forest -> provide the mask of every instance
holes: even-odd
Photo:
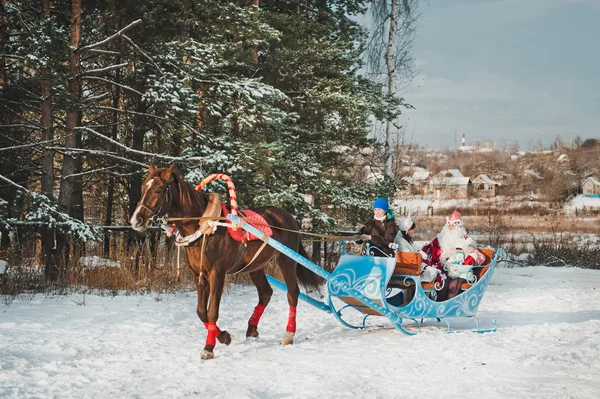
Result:
[[[393,122],[409,104],[393,90],[389,90],[390,75],[408,73],[412,63],[407,43],[413,28],[410,22],[413,1],[392,1],[393,13],[404,16],[397,29],[405,41],[400,43],[394,62],[373,50],[373,39],[358,21],[376,2],[385,14],[388,2],[353,0],[251,0],[54,1],[6,0],[0,1],[0,217],[1,247],[12,258],[33,252],[41,257],[45,281],[64,279],[69,260],[92,244],[105,259],[140,246],[145,238],[125,227],[140,197],[143,178],[151,161],[158,166],[176,165],[176,170],[194,185],[212,172],[226,173],[235,181],[241,208],[269,204],[283,207],[300,220],[311,219],[315,232],[351,224],[365,216],[375,196],[391,196],[397,186],[390,174],[374,184],[366,184],[357,176],[357,153],[368,145],[384,154],[389,143],[368,136],[373,124]],[[227,195],[224,185],[215,182],[207,189]],[[388,73],[387,82],[377,72],[383,61]]]

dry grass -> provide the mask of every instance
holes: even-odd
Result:
[[[111,248],[111,261],[116,263],[118,267],[108,265],[90,267],[79,261],[82,256],[95,256],[101,259],[102,249],[100,244],[88,244],[86,248],[73,245],[68,255],[68,261],[61,262],[59,282],[53,283],[46,282],[40,264],[39,246],[34,242],[1,250],[0,258],[8,261],[9,266],[6,272],[0,276],[0,294],[4,294],[3,301],[10,301],[16,297],[41,292],[51,293],[84,292],[92,291],[103,294],[156,292],[161,293],[195,289],[194,278],[181,253],[178,279],[177,249],[162,236],[153,246],[149,239],[139,245],[126,245],[124,236],[114,241]],[[600,237],[600,219],[596,217],[576,218],[527,215],[519,216],[490,212],[479,216],[463,216],[467,230],[472,235],[476,234],[479,244],[503,247],[509,253],[518,254],[526,252],[531,254],[530,264],[573,265],[599,269],[600,250],[597,244],[576,245],[572,237],[583,234]],[[430,241],[446,222],[445,216],[415,217],[416,226],[415,241]],[[333,268],[339,258],[339,245],[330,245],[327,261],[320,262],[328,270]],[[226,284],[252,284],[246,273],[227,277]],[[267,272],[277,278],[281,277],[278,269],[272,264],[267,266]],[[345,252],[351,253],[360,249],[356,244],[350,243]],[[310,253],[310,244],[304,244]]]

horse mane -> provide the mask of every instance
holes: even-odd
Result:
[[[208,199],[206,193],[196,190],[194,186],[186,181],[180,176],[177,173],[173,172],[173,177],[178,187],[180,192],[179,199],[182,207],[187,207],[191,212],[202,214],[204,211],[208,203]]]

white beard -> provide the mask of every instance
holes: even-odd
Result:
[[[453,230],[449,230],[445,225],[437,236],[438,240],[441,250],[441,254],[440,259],[442,263],[446,262],[455,250],[459,241],[465,238],[466,234],[466,230],[462,227],[457,227]]]

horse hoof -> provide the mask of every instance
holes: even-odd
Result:
[[[293,339],[295,335],[295,333],[291,332],[286,332],[280,342],[281,345],[289,345],[293,344]]]
[[[222,331],[220,335],[217,338],[218,340],[221,344],[230,345],[232,341],[231,336],[227,331]]]
[[[246,334],[246,338],[253,338],[256,340],[258,340],[259,336],[258,329],[257,331],[257,326],[253,325],[248,325],[248,328]]]
[[[214,353],[205,349],[201,352],[200,358],[204,360],[213,359],[214,357]]]

